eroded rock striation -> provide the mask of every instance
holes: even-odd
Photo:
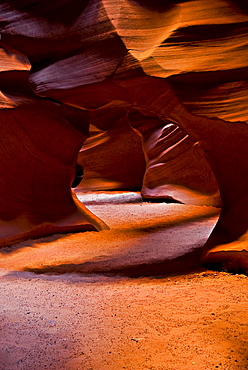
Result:
[[[248,136],[247,80],[248,74],[247,43],[248,12],[246,2],[221,0],[172,1],[118,0],[57,1],[12,0],[1,2],[1,71],[0,75],[1,95],[1,235],[1,246],[28,238],[60,232],[99,229],[106,226],[79,203],[71,190],[75,165],[83,150],[90,155],[92,148],[105,152],[108,134],[118,129],[131,135],[130,126],[140,136],[146,162],[144,173],[142,188],[143,195],[149,197],[166,195],[184,202],[195,200],[202,204],[217,204],[220,196],[222,207],[220,217],[204,249],[204,261],[217,262],[224,260],[228,270],[248,271],[247,252],[233,253],[239,239],[248,250],[246,238],[248,222],[247,166],[248,162],[247,140]],[[82,146],[89,134],[90,123],[100,130],[91,141]]]

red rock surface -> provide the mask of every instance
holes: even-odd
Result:
[[[118,113],[122,109],[127,109],[132,127],[141,134],[147,167],[143,185],[144,194],[150,187],[160,190],[166,180],[157,169],[166,167],[167,159],[177,158],[188,141],[192,156],[197,154],[206,168],[202,153],[207,158],[218,184],[222,205],[220,218],[206,245],[206,255],[212,255],[207,251],[220,244],[226,244],[245,237],[248,223],[247,168],[248,155],[247,148],[248,128],[247,123],[247,6],[244,1],[208,0],[167,2],[157,1],[151,3],[139,0],[106,0],[50,2],[49,1],[2,1],[0,5],[1,20],[2,70],[0,78],[1,88],[1,131],[1,156],[3,160],[1,165],[2,223],[1,230],[9,230],[2,240],[3,244],[13,241],[12,236],[21,234],[23,238],[40,236],[40,230],[45,233],[56,231],[63,224],[63,231],[77,231],[78,225],[85,224],[86,210],[79,211],[70,190],[77,155],[87,135],[90,119],[94,120],[94,111],[104,107]],[[166,133],[171,124],[181,126],[170,144]],[[175,185],[179,194],[185,194],[184,185],[171,175],[170,181]],[[188,186],[202,192],[202,184],[196,189],[192,186],[193,176],[182,170],[190,179]],[[216,194],[216,184],[213,177],[210,181],[212,187],[208,195]],[[150,119],[132,120],[135,112]],[[230,253],[230,265],[237,260],[235,253]],[[13,183],[17,184],[12,192],[8,186]],[[247,263],[241,256],[240,268]],[[56,223],[52,227],[48,226],[51,220]],[[215,196],[210,199],[210,204],[216,200]],[[30,61],[31,67],[30,74],[27,67]],[[55,161],[59,173],[55,174]],[[172,160],[170,168],[176,168]]]

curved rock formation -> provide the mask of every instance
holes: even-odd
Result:
[[[135,111],[127,117],[126,111],[120,118],[115,119],[116,109],[104,108],[91,113],[90,120],[97,126],[90,126],[90,136],[85,142],[79,154],[78,161],[84,168],[84,177],[78,187],[81,191],[98,190],[140,190],[144,199],[155,200],[175,201],[188,204],[220,206],[220,199],[217,184],[214,175],[201,150],[192,138],[176,124],[171,123],[167,125],[167,137],[163,136],[166,141],[163,150],[158,157],[158,153],[154,156],[151,149],[153,145],[151,140],[142,145],[142,139],[134,133],[131,127],[141,125],[148,119],[154,120]],[[158,137],[153,137],[154,146],[158,146]],[[101,121],[95,119],[99,114]],[[105,110],[105,115],[98,113]],[[156,148],[157,152],[162,148]],[[145,167],[145,157],[147,163]]]
[[[134,132],[128,122],[126,109],[120,108],[109,108],[107,107],[90,112],[90,136],[85,142],[79,154],[78,161],[84,168],[84,177],[79,187],[81,191],[98,190],[140,190],[142,185],[145,168],[145,161],[140,137]]]
[[[80,148],[88,134],[88,116],[87,112],[38,98],[33,93],[29,86],[27,71],[29,67],[19,55],[2,50],[1,55],[6,64],[2,63],[3,70],[0,74],[1,94],[0,126],[1,130],[0,141],[0,153],[1,157],[0,168],[1,179],[0,184],[0,229],[1,235],[0,246],[6,246],[24,240],[59,233],[75,231],[98,230],[108,227],[80,203],[71,189],[71,184],[74,177],[74,168]],[[66,146],[66,150],[61,150],[62,145]],[[84,122],[80,127],[77,122]],[[19,71],[15,71],[18,67]]]
[[[217,183],[209,165],[206,161],[202,152],[195,140],[184,130],[176,124],[171,122],[166,124],[160,119],[153,117],[148,117],[136,112],[130,115],[130,123],[134,129],[142,135],[143,147],[147,163],[141,192],[144,199],[170,199],[183,203],[188,204],[220,206],[220,201]],[[148,133],[145,127],[157,127],[153,134],[149,129]]]
[[[151,3],[145,0],[107,0],[67,1],[9,0],[0,3],[1,23],[1,44],[9,50],[14,50],[28,58],[31,65],[31,70],[24,90],[19,91],[13,82],[7,83],[3,74],[4,106],[1,125],[9,142],[2,141],[2,156],[6,157],[1,174],[4,179],[7,163],[13,163],[11,177],[15,171],[20,185],[22,175],[16,170],[21,167],[25,198],[42,171],[40,167],[29,183],[30,172],[24,167],[29,155],[34,157],[34,151],[30,153],[28,145],[24,145],[26,157],[17,162],[11,160],[17,153],[7,121],[16,128],[19,137],[24,130],[31,143],[43,150],[41,158],[61,158],[63,165],[58,167],[68,166],[60,179],[62,199],[68,199],[62,219],[75,214],[75,208],[69,188],[73,176],[67,174],[75,168],[76,155],[85,138],[89,123],[86,110],[92,111],[106,106],[114,110],[125,109],[130,113],[131,126],[141,134],[148,161],[147,178],[150,172],[152,180],[155,175],[150,170],[152,163],[159,166],[162,152],[162,164],[165,158],[168,135],[173,124],[181,127],[180,136],[183,143],[189,140],[197,142],[209,162],[217,181],[220,192],[222,207],[220,218],[205,247],[205,260],[214,260],[214,246],[231,243],[247,233],[248,218],[247,171],[247,139],[248,135],[246,98],[248,65],[247,58],[247,6],[243,0],[234,2],[226,0],[168,1],[157,0]],[[38,229],[47,221],[47,214],[54,209],[49,186],[40,193],[48,208],[48,213],[44,213],[36,195],[23,203],[38,204],[42,211],[29,208],[22,211],[22,203],[12,194],[3,208],[8,210],[8,223],[14,234],[20,232],[26,237],[25,225],[36,224]],[[68,138],[68,146],[64,155],[58,155],[58,145],[47,139],[56,137],[55,132],[61,130],[61,137]],[[227,252],[229,269],[236,268],[237,260],[234,253]],[[2,182],[2,194],[9,194],[8,185],[12,177]],[[247,259],[240,257],[241,269],[247,271]],[[42,131],[46,133],[44,143],[36,127],[43,127]],[[132,119],[133,113],[137,113],[150,119]],[[14,71],[13,76],[22,84],[23,80]],[[40,111],[38,116],[31,110],[34,106]],[[52,221],[62,218],[57,214],[52,216]],[[223,102],[230,89],[234,92]],[[75,225],[74,221],[69,223],[71,231]],[[74,134],[77,129],[83,136]],[[65,128],[64,120],[71,126]],[[184,140],[181,132],[187,133]],[[20,216],[22,221],[14,222]],[[37,97],[33,96],[30,85]],[[79,108],[70,110],[68,106]],[[33,114],[35,122],[31,124]]]

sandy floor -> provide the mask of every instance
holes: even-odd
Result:
[[[224,272],[213,272],[199,267],[200,248],[210,233],[218,217],[216,208],[170,204],[142,203],[138,193],[109,193],[83,196],[86,205],[112,228],[108,231],[71,234],[49,237],[25,242],[0,250],[1,309],[0,370],[26,369],[109,370],[127,369],[132,370],[199,370],[220,369],[227,370],[248,370],[248,278],[243,275],[231,275]]]

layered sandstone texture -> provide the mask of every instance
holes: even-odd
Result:
[[[245,1],[208,0],[183,1],[111,0],[63,1],[11,0],[0,3],[1,25],[1,133],[1,214],[2,246],[18,240],[61,232],[102,229],[107,226],[82,206],[71,190],[76,161],[84,163],[86,172],[85,187],[140,188],[145,198],[171,198],[183,203],[222,205],[220,218],[207,243],[207,251],[219,244],[231,243],[246,234],[248,222],[247,167],[248,162],[247,143],[248,134],[247,81],[248,72],[247,41],[248,8]],[[87,142],[90,126],[92,135]],[[139,136],[134,138],[132,130]]]

